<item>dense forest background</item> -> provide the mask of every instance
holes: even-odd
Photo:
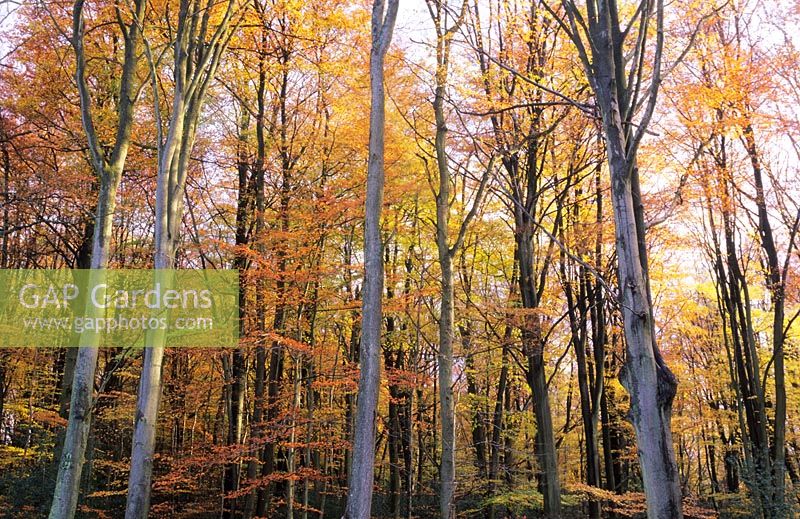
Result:
[[[239,269],[241,340],[235,349],[0,348],[0,516],[51,517],[369,517],[395,517],[641,517],[670,517],[669,500],[682,499],[684,517],[794,517],[800,488],[800,312],[798,228],[800,221],[800,4],[794,1],[636,1],[444,0],[369,2],[337,0],[44,0],[0,3],[0,268],[128,268]],[[665,470],[662,486],[650,470],[654,452]]]

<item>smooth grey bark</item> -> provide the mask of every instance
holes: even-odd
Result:
[[[443,225],[439,219],[438,201],[437,197],[437,244],[439,249],[441,304],[439,319],[439,334],[438,369],[441,435],[441,457],[439,474],[440,492],[439,499],[440,515],[441,519],[450,519],[455,516],[454,503],[455,479],[455,414],[453,398],[453,346],[454,300],[452,258],[447,241],[446,230],[442,231],[440,225],[448,226],[446,216]]]
[[[581,11],[573,0],[561,0],[567,19],[557,18],[574,43],[601,113],[611,180],[611,194],[618,259],[618,298],[622,315],[627,349],[626,361],[619,378],[631,398],[629,417],[635,431],[649,519],[682,519],[681,496],[670,423],[673,400],[677,390],[677,380],[664,362],[656,341],[652,300],[650,291],[644,217],[636,158],[638,148],[653,114],[661,78],[664,14],[663,0],[642,0],[627,29],[623,31],[616,2],[609,0],[589,0]],[[643,80],[643,65],[649,50],[647,44],[653,16],[655,14],[655,36],[650,82]],[[625,38],[635,36],[631,58],[625,59]],[[632,119],[641,107],[642,113],[635,125]]]
[[[656,345],[652,310],[647,275],[647,258],[639,243],[644,234],[641,205],[634,205],[634,192],[638,190],[632,170],[635,166],[623,158],[620,137],[621,123],[618,118],[614,123],[605,122],[612,180],[612,202],[615,219],[619,272],[620,301],[627,344],[627,359],[619,378],[631,397],[630,419],[635,429],[649,518],[682,518],[681,497],[670,424],[672,405],[678,381],[666,365]]]
[[[460,224],[456,240],[451,240],[449,228],[451,204],[451,187],[452,179],[447,152],[447,124],[444,105],[447,92],[451,41],[466,17],[468,4],[466,0],[462,2],[460,12],[449,27],[446,0],[427,0],[428,9],[436,30],[436,62],[434,98],[433,103],[435,122],[435,138],[434,142],[438,183],[438,190],[435,194],[436,206],[436,239],[440,272],[440,296],[438,370],[441,437],[442,450],[439,471],[439,482],[440,486],[439,505],[441,519],[451,519],[455,514],[454,500],[455,486],[455,414],[453,390],[454,294],[453,259],[462,246],[469,225],[474,218],[481,203],[493,164],[492,160],[483,175],[470,210]]]
[[[71,395],[76,361],[79,349],[70,347],[64,352],[63,363],[59,369],[60,373],[60,378],[58,386],[59,393],[58,404],[58,412],[61,417],[68,422]],[[91,252],[94,233],[94,214],[97,208],[93,208],[92,213],[84,223],[83,241],[78,249],[73,265],[77,269],[89,269],[91,265]],[[54,470],[57,472],[63,449],[66,427],[56,435],[54,450]],[[73,332],[74,341],[80,342],[80,333]],[[96,195],[98,191],[93,185],[92,193]],[[79,312],[85,310],[76,308],[75,311]]]
[[[371,31],[372,42],[370,60],[370,128],[364,239],[365,272],[362,305],[362,326],[359,358],[360,368],[358,398],[353,436],[352,460],[348,481],[348,495],[344,519],[366,519],[370,517],[374,472],[376,417],[380,379],[380,361],[382,318],[382,301],[384,282],[383,248],[380,230],[380,221],[383,202],[384,174],[384,136],[385,114],[384,85],[384,59],[390,43],[397,15],[399,0],[388,0],[388,7],[383,0],[373,0]]]
[[[157,273],[156,278],[166,285],[169,281],[169,270],[173,269],[183,209],[183,201],[189,160],[193,147],[199,118],[209,85],[213,81],[222,56],[239,21],[235,22],[236,0],[229,0],[216,25],[210,22],[215,0],[200,3],[189,0],[181,0],[176,28],[176,38],[172,44],[174,58],[173,73],[174,85],[172,106],[168,122],[166,138],[162,138],[162,122],[158,83],[158,66],[147,44],[147,55],[150,63],[153,82],[154,103],[158,132],[158,167],[156,184],[154,267]],[[149,515],[153,459],[155,448],[157,418],[162,386],[162,368],[166,339],[165,330],[157,329],[148,333],[139,385],[125,516],[126,519],[144,519]]]
[[[138,92],[136,86],[137,49],[141,35],[139,23],[144,16],[146,1],[136,0],[133,5],[132,21],[126,25],[120,16],[118,23],[124,39],[124,56],[119,87],[117,111],[118,119],[114,145],[110,152],[104,149],[95,130],[92,112],[92,102],[88,84],[84,46],[85,29],[83,15],[84,0],[77,0],[73,7],[72,44],[76,57],[75,77],[79,93],[83,129],[87,138],[91,164],[100,182],[92,242],[90,283],[100,283],[108,261],[117,192],[129,148],[134,105]],[[49,519],[70,519],[74,517],[80,490],[81,476],[91,425],[92,410],[94,405],[94,387],[98,355],[99,337],[94,334],[82,334],[73,374],[68,423],[64,438],[54,492],[49,515]],[[96,307],[87,301],[85,312],[87,316],[95,315]]]
[[[440,269],[440,297],[438,367],[441,436],[442,445],[439,472],[440,493],[439,498],[440,518],[451,519],[454,515],[455,469],[455,417],[452,374],[453,368],[454,306],[453,270],[452,263],[457,248],[451,249],[449,244],[450,194],[450,174],[446,147],[447,129],[444,111],[445,91],[447,83],[450,41],[457,25],[449,29],[442,26],[443,0],[430,0],[428,6],[436,26],[437,38],[437,62],[435,95],[433,103],[436,127],[435,142],[436,161],[439,186],[436,197],[436,239]]]

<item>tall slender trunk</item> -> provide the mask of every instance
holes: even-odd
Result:
[[[729,368],[732,384],[741,405],[737,408],[744,439],[746,472],[750,475],[746,480],[759,506],[758,513],[762,514],[771,509],[770,478],[758,477],[754,474],[768,474],[770,465],[764,388],[760,376],[760,370],[747,286],[748,281],[741,268],[736,242],[737,232],[737,219],[732,206],[723,206],[721,212],[722,239],[718,238],[717,224],[711,200],[720,193],[712,193],[708,185],[704,185],[706,192],[706,208],[711,236],[719,312],[723,322],[723,336],[729,359]],[[735,188],[728,167],[725,149],[727,145],[726,138],[711,136],[718,139],[720,152],[714,156],[715,165],[724,173],[718,177],[718,187],[725,198],[730,196]]]
[[[365,271],[362,307],[362,328],[359,358],[360,366],[358,399],[353,437],[353,452],[351,470],[348,479],[348,496],[344,519],[367,519],[370,515],[374,474],[376,418],[380,378],[380,344],[382,324],[383,270],[383,249],[380,228],[380,220],[383,202],[384,172],[384,58],[390,44],[398,8],[398,0],[388,0],[388,7],[384,16],[384,0],[374,0],[372,12],[372,45],[370,57],[370,126],[368,172],[367,177],[364,234],[364,249]]]
[[[560,483],[558,473],[558,465],[553,426],[546,379],[543,351],[544,345],[540,336],[540,324],[537,319],[526,319],[527,323],[526,329],[523,333],[523,346],[527,352],[527,382],[531,390],[534,414],[536,419],[536,429],[534,449],[538,460],[538,479],[540,483],[540,490],[543,495],[544,512],[547,517],[554,518],[560,517]]]
[[[147,336],[138,390],[136,417],[134,429],[125,519],[143,519],[149,516],[153,462],[155,450],[158,413],[162,391],[163,360],[166,343],[166,329],[150,330]],[[182,162],[180,155],[186,154],[187,163],[189,150],[184,147],[184,141],[190,148],[194,138],[192,128],[186,128],[187,107],[181,93],[177,93],[173,105],[173,118],[170,123],[170,130],[160,162],[157,177],[154,267],[156,271],[154,282],[166,286],[171,286],[169,271],[174,268],[177,234],[180,228],[179,217],[182,200],[170,200],[174,195],[169,178],[177,178],[178,162]],[[190,135],[183,136],[185,129]],[[181,188],[179,197],[184,196]]]
[[[782,518],[787,516],[789,510],[785,502],[785,487],[786,459],[785,455],[787,403],[785,382],[784,353],[785,336],[784,332],[786,272],[780,266],[774,237],[767,209],[762,171],[761,160],[756,144],[752,124],[748,123],[742,131],[751,163],[756,191],[756,204],[758,212],[758,228],[761,245],[767,260],[767,287],[770,293],[773,313],[772,332],[773,347],[772,356],[774,367],[774,389],[775,408],[772,443],[771,448],[772,463],[771,472],[772,486],[768,514],[772,518]],[[792,237],[797,231],[797,222],[790,231]]]
[[[590,384],[589,366],[587,359],[587,307],[586,303],[588,295],[586,288],[585,269],[581,266],[580,273],[580,287],[577,294],[573,293],[572,284],[573,280],[567,277],[566,257],[562,251],[560,268],[566,296],[571,332],[571,338],[577,369],[581,416],[584,432],[586,459],[585,471],[587,484],[599,488],[600,484],[600,470],[597,435],[597,416],[598,406],[594,404],[592,388]],[[596,499],[589,499],[589,518],[600,519],[600,506]]]
[[[86,58],[84,48],[83,0],[78,0],[74,3],[72,44],[76,55],[76,80],[80,96],[82,123],[88,142],[92,165],[100,181],[93,233],[89,283],[95,286],[100,284],[108,261],[111,242],[113,220],[116,204],[116,195],[129,149],[136,89],[135,85],[141,22],[145,12],[145,1],[137,0],[134,4],[134,21],[125,29],[124,62],[119,84],[118,121],[114,145],[109,157],[103,149],[95,130],[91,108],[91,96],[86,75]],[[71,519],[75,514],[80,488],[82,470],[90,432],[94,395],[95,377],[98,357],[99,334],[81,334],[72,382],[68,424],[64,439],[54,493],[49,515],[50,519]],[[87,301],[84,314],[89,317],[96,315],[97,309]]]
[[[600,408],[600,394],[602,390],[604,352],[602,295],[598,296],[594,290],[600,290],[599,282],[594,289],[586,266],[570,267],[566,252],[563,248],[560,253],[560,275],[566,298],[567,311],[577,372],[581,416],[584,433],[586,457],[585,474],[587,484],[600,489],[600,467],[599,446],[597,430]],[[583,197],[582,188],[576,188],[571,215],[574,232],[578,230],[580,212],[578,202]],[[596,499],[588,499],[589,517],[599,519],[601,513],[600,504]],[[598,184],[596,190],[598,212],[595,223],[601,226],[601,192]],[[589,355],[588,350],[590,317],[592,329],[592,342],[595,355]],[[589,252],[583,245],[578,244],[578,256],[588,256]],[[598,236],[595,246],[596,261],[599,259],[601,244]],[[559,237],[562,243],[566,243],[563,225]],[[577,285],[577,291],[573,285]]]
[[[300,410],[301,400],[301,387],[300,383],[302,358],[293,358],[293,396],[292,401],[289,446],[287,450],[287,471],[290,476],[294,474],[296,467],[295,447],[297,424],[297,416]],[[290,478],[287,482],[286,495],[286,519],[294,519],[295,495],[295,486],[294,479]]]
[[[258,80],[256,96],[257,107],[255,124],[256,144],[256,155],[252,175],[252,184],[249,189],[254,193],[255,207],[255,248],[260,254],[264,254],[263,236],[266,225],[264,212],[265,208],[265,165],[267,146],[265,130],[266,122],[266,47],[267,39],[265,23],[262,19],[261,46],[259,50]],[[250,440],[258,440],[263,430],[262,424],[265,401],[266,362],[267,358],[264,335],[266,329],[265,294],[265,280],[260,268],[256,275],[255,285],[256,331],[258,335],[255,351],[255,371],[253,407]],[[258,501],[258,492],[249,492],[244,503],[244,518],[253,517]],[[251,451],[247,471],[247,480],[253,480],[257,477],[259,460],[255,453]]]
[[[81,484],[81,474],[88,442],[94,403],[95,378],[99,349],[99,334],[82,334],[73,376],[69,410],[69,419],[63,445],[52,505],[50,511],[50,519],[68,519],[74,516]],[[107,263],[108,253],[115,202],[116,186],[103,185],[100,189],[92,251],[92,273],[89,278],[92,285],[101,283],[101,273]],[[87,316],[95,315],[94,305],[87,304],[85,310]]]
[[[449,229],[452,181],[447,148],[447,137],[448,131],[444,105],[448,83],[450,48],[453,36],[465,19],[468,5],[466,0],[462,3],[461,10],[451,26],[447,27],[448,18],[445,14],[445,4],[440,0],[431,0],[429,8],[436,29],[436,64],[433,106],[435,119],[435,137],[434,141],[438,187],[435,197],[436,203],[436,239],[440,272],[440,308],[438,325],[439,339],[437,359],[438,365],[439,414],[441,430],[441,458],[439,468],[439,510],[441,519],[451,519],[456,514],[454,499],[456,482],[455,450],[456,446],[454,397],[453,393],[454,295],[453,259],[461,248],[466,231],[481,202],[485,186],[493,167],[491,162],[484,173],[470,209],[459,225],[457,237],[451,240]]]
[[[242,107],[242,115],[239,124],[239,138],[237,154],[238,188],[235,241],[238,251],[249,244],[248,230],[254,213],[253,193],[250,181],[250,169],[247,154],[246,134],[249,128],[249,114],[246,107]],[[237,447],[242,442],[245,408],[246,378],[246,353],[243,347],[237,347],[230,355],[230,369],[226,380],[229,390],[227,446]],[[239,490],[241,463],[237,456],[235,460],[225,465],[223,480],[223,517],[230,518],[235,517],[239,500],[227,497],[227,494]],[[245,325],[247,309],[246,283],[250,282],[246,272],[249,264],[244,253],[238,253],[234,261],[234,266],[240,272],[239,285],[239,336],[244,337],[247,332]]]
[[[439,319],[439,332],[438,371],[441,433],[440,490],[440,519],[450,519],[455,515],[454,504],[455,480],[455,414],[453,396],[453,343],[454,297],[452,263],[452,258],[446,235],[447,220],[445,217],[444,224],[438,223],[437,241],[439,249],[441,305]],[[446,197],[443,205],[448,206]],[[443,181],[449,183],[449,176]],[[439,199],[443,196],[440,190]]]
[[[9,264],[8,244],[9,242],[9,224],[11,205],[10,181],[11,177],[11,157],[9,149],[9,140],[2,115],[0,111],[0,150],[2,156],[3,178],[3,211],[2,228],[0,228],[0,268],[4,269],[8,268]]]
[[[543,495],[544,512],[547,517],[559,517],[561,513],[560,498],[560,483],[558,473],[558,464],[545,369],[544,348],[541,317],[537,313],[529,312],[525,314],[522,332],[522,340],[523,352],[527,359],[526,379],[532,395],[533,409],[536,420],[536,431],[534,449],[538,463],[538,479],[540,491]],[[519,283],[523,309],[538,309],[543,285],[540,281],[548,269],[550,252],[545,253],[546,257],[538,276],[534,269],[532,226],[530,211],[523,211],[521,204],[516,213],[515,223],[516,243],[519,265]],[[529,175],[528,182],[537,182],[536,175]],[[523,207],[534,207],[530,202]],[[531,190],[530,184],[526,189]]]
[[[490,456],[488,474],[488,496],[492,498],[496,494],[499,476],[502,447],[502,439],[504,416],[504,406],[509,375],[509,350],[512,339],[513,327],[510,321],[512,316],[508,315],[502,340],[501,353],[501,370],[497,385],[495,405],[491,422],[490,447]],[[515,260],[512,274],[510,292],[514,294],[517,281],[517,264]],[[499,506],[492,504],[488,514],[490,519],[495,519],[499,513]]]
[[[281,340],[277,338],[272,341],[269,357],[269,368],[267,372],[267,395],[265,419],[270,426],[278,415],[281,384],[284,374],[285,348]],[[272,326],[274,333],[280,335],[285,332],[287,315],[287,281],[288,251],[285,244],[280,244],[275,250],[278,277],[275,289],[276,304]],[[291,175],[291,162],[288,156],[288,149],[282,137],[281,151],[282,159],[282,180],[280,194],[280,210],[279,215],[281,232],[288,236],[289,228],[289,213],[292,184]],[[265,445],[262,455],[262,477],[268,476],[274,472],[275,468],[276,442],[271,438]],[[272,495],[272,483],[259,491],[256,515],[264,516],[269,509]],[[284,113],[281,132],[285,138],[286,122]],[[288,72],[284,77],[284,89],[288,84]],[[284,104],[282,110],[286,110]]]
[[[222,57],[238,24],[233,21],[236,1],[229,0],[225,3],[215,24],[191,22],[201,17],[200,11],[210,12],[213,0],[208,0],[207,5],[181,0],[176,27],[176,35],[173,44],[174,63],[172,71],[174,82],[173,97],[166,138],[162,141],[161,114],[158,83],[159,70],[148,49],[153,83],[154,108],[158,123],[158,168],[156,182],[154,248],[155,281],[167,288],[173,282],[170,272],[175,266],[175,254],[179,241],[189,160],[194,147],[197,127],[209,86],[215,76]],[[158,412],[162,390],[162,368],[166,338],[166,329],[156,329],[147,334],[139,386],[131,456],[125,519],[144,519],[149,515],[153,462],[155,453]]]
[[[487,439],[486,423],[487,419],[487,413],[483,404],[475,404],[475,408],[472,413],[472,440],[475,453],[475,464],[478,470],[479,478],[486,479],[488,474]],[[469,320],[465,325],[459,327],[463,353],[465,357],[465,372],[467,380],[467,392],[475,401],[479,401],[480,393],[475,376],[474,355],[472,341],[471,324]]]
[[[392,518],[398,519],[400,515],[401,475],[401,469],[399,461],[401,448],[401,426],[400,422],[401,390],[398,383],[390,381],[389,388],[388,444],[389,464],[389,512]],[[402,349],[394,345],[400,341],[395,338],[396,326],[396,318],[392,316],[386,316],[386,345],[384,349],[384,365],[389,378],[395,370],[400,369],[401,363]],[[386,291],[388,300],[393,299],[393,291],[390,286]],[[396,262],[396,251],[394,257]]]
[[[6,360],[4,352],[0,352],[0,442],[4,441],[5,424],[4,419],[4,410],[6,394],[6,372],[7,374]]]

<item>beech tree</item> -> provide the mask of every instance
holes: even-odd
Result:
[[[573,42],[596,100],[602,118],[611,182],[611,194],[617,244],[619,289],[617,295],[624,322],[627,355],[620,379],[631,397],[630,419],[636,432],[637,446],[650,518],[681,518],[683,514],[671,429],[671,408],[677,389],[677,379],[664,361],[656,340],[647,255],[646,229],[637,159],[638,149],[654,113],[661,79],[662,56],[664,47],[664,5],[662,0],[642,0],[629,22],[623,23],[617,3],[603,0],[588,2],[582,10],[571,0],[561,2],[566,17],[559,16],[549,7]],[[648,59],[651,26],[656,32],[653,56]],[[646,79],[645,64],[650,64],[650,79]],[[623,57],[633,51],[632,59]]]
[[[120,5],[116,6],[116,22],[124,42],[124,54],[118,92],[117,123],[114,141],[111,146],[103,142],[96,130],[92,104],[92,93],[89,85],[85,44],[84,0],[78,0],[73,4],[71,42],[76,58],[75,80],[78,87],[81,109],[81,118],[89,149],[90,161],[100,184],[94,221],[90,268],[100,272],[108,266],[117,193],[131,142],[131,131],[134,121],[134,106],[138,93],[137,65],[139,61],[139,45],[146,4],[143,0],[134,2],[131,13],[124,13]],[[94,405],[95,379],[98,357],[98,337],[93,334],[82,334],[74,368],[67,429],[63,445],[49,517],[53,519],[70,518],[74,516],[78,499],[81,475]],[[86,308],[87,315],[94,315],[93,305],[87,301]]]
[[[154,268],[166,272],[174,268],[176,251],[179,241],[184,203],[184,196],[189,164],[197,132],[198,123],[209,87],[215,76],[221,60],[240,21],[238,2],[230,0],[219,6],[212,0],[202,4],[188,0],[181,0],[175,30],[175,40],[169,44],[173,50],[173,74],[174,86],[171,110],[166,125],[166,135],[162,135],[162,110],[159,93],[160,87],[158,64],[151,50],[147,52],[153,80],[154,111],[156,115],[158,160],[156,187],[154,251]],[[139,386],[125,517],[129,519],[144,519],[149,515],[153,458],[155,447],[157,418],[162,386],[162,364],[166,339],[164,330],[155,330],[148,334]],[[221,19],[212,21],[212,15],[218,15]]]
[[[456,479],[455,464],[456,435],[453,390],[454,296],[453,259],[460,251],[470,224],[477,214],[492,173],[493,160],[489,160],[488,165],[481,175],[470,207],[459,223],[455,238],[451,237],[450,227],[453,183],[447,138],[448,133],[446,107],[452,40],[466,19],[469,5],[466,0],[462,2],[457,14],[452,15],[445,1],[427,0],[428,12],[434,22],[436,37],[436,60],[434,96],[433,103],[435,126],[434,148],[437,185],[434,195],[436,203],[436,240],[440,270],[441,304],[439,314],[438,374],[442,447],[439,477],[440,481],[439,507],[441,519],[449,519],[455,515],[454,496]],[[469,167],[469,160],[461,167]]]
[[[364,281],[363,285],[361,339],[359,350],[359,361],[360,367],[358,400],[353,433],[353,456],[348,477],[348,491],[347,506],[344,517],[348,519],[367,519],[370,515],[374,474],[376,420],[380,380],[380,347],[383,324],[382,303],[384,284],[383,246],[380,228],[384,183],[384,135],[385,113],[384,86],[384,60],[390,44],[397,15],[399,0],[374,0],[372,9],[370,65],[370,120],[367,189],[364,223]]]
[[[763,134],[770,131],[770,126],[758,120],[777,109],[767,100],[782,99],[781,82],[788,78],[781,65],[764,62],[759,43],[744,44],[749,38],[741,26],[755,15],[740,7],[722,6],[701,24],[702,41],[688,54],[686,70],[698,76],[679,89],[681,104],[677,107],[686,133],[682,136],[694,151],[688,168],[702,187],[704,212],[703,225],[726,352],[729,356],[729,375],[741,421],[740,427],[745,438],[744,480],[757,500],[758,513],[764,517],[784,517],[788,512],[786,497],[787,450],[786,443],[787,404],[785,347],[791,322],[786,313],[787,291],[800,214],[792,201],[784,198],[790,181],[779,172],[778,160],[765,154]],[[765,362],[759,354],[762,344],[754,311],[762,285],[769,297],[771,357]],[[749,262],[757,259],[763,270],[755,277]],[[725,466],[730,481],[733,469]]]
[[[640,2],[494,0],[409,3],[196,0],[138,3],[88,0],[81,6],[85,86],[75,81],[74,2],[3,3],[0,20],[0,266],[9,269],[89,268],[102,183],[93,150],[111,167],[120,128],[125,57],[133,48],[129,145],[118,181],[106,251],[110,268],[214,269],[239,269],[240,341],[231,348],[177,349],[164,336],[148,336],[146,353],[124,344],[97,347],[87,382],[71,396],[78,348],[6,348],[18,323],[5,317],[17,294],[0,293],[0,509],[11,515],[44,516],[53,507],[91,517],[208,517],[594,517],[689,517],[793,517],[800,480],[798,214],[800,53],[796,47],[797,17],[775,0],[754,3]],[[60,445],[83,456],[61,464]],[[89,92],[89,119],[82,120],[82,92]],[[89,418],[69,398],[88,399]],[[92,122],[97,146],[91,146],[85,123]]]

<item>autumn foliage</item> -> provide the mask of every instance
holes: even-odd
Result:
[[[605,128],[597,95],[572,38],[568,2],[530,0],[400,1],[400,14],[386,61],[385,181],[381,225],[385,273],[372,511],[374,517],[438,517],[443,449],[441,397],[451,386],[454,409],[456,517],[529,518],[551,513],[554,490],[562,517],[644,517],[646,496],[624,373],[630,351],[618,281],[619,253]],[[370,101],[370,9],[367,1],[234,0],[223,54],[207,85],[189,158],[174,266],[189,269],[239,269],[241,338],[237,349],[165,349],[149,517],[341,517],[346,507],[358,397]],[[633,161],[646,235],[647,279],[658,358],[679,380],[671,409],[672,445],[685,518],[794,517],[800,490],[800,183],[800,6],[795,2],[698,2],[679,0],[663,7],[664,44],[657,102]],[[101,182],[93,165],[76,77],[73,13],[82,4],[86,81],[99,148],[110,157],[120,123],[119,100],[127,27],[142,31],[135,52],[132,125],[111,228],[109,268],[153,268],[159,159],[178,86],[173,69],[180,10],[206,0],[147,1],[138,20],[130,0],[0,2],[0,268],[88,268]],[[0,517],[45,517],[50,509],[67,425],[77,350],[60,348],[0,349]],[[115,518],[125,514],[143,351],[121,345],[99,351],[89,434],[76,517]],[[617,2],[621,18],[644,26],[641,46],[625,39],[624,63],[640,62],[626,84],[646,90],[655,73],[657,0]],[[224,26],[226,0],[199,10],[194,23]],[[452,305],[452,358],[442,358],[441,311]],[[635,135],[647,101],[631,99],[621,124]],[[196,42],[189,70],[214,39]],[[451,380],[441,380],[443,361],[451,362]],[[450,263],[443,261],[442,243],[453,246]],[[450,272],[452,302],[441,287]],[[446,39],[450,63],[442,67]]]

